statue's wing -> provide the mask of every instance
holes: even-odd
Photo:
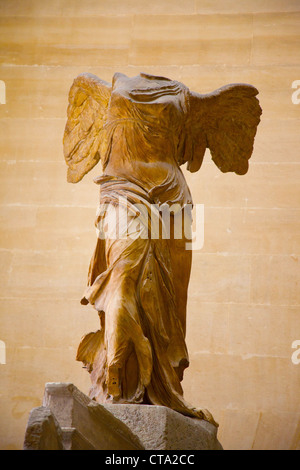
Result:
[[[64,134],[63,143],[64,155],[68,168],[67,178],[68,182],[77,183],[97,164],[100,158],[99,146],[101,137],[100,132],[103,126],[104,121],[111,94],[111,85],[94,75],[85,73],[78,76],[74,81],[70,89],[69,96],[69,104],[67,114],[67,121]]]
[[[254,140],[262,111],[257,98],[258,91],[255,87],[245,84],[232,84],[221,88],[209,94],[190,93],[190,128],[192,143],[191,157],[188,163],[188,168],[192,173],[200,168],[206,148],[210,149],[212,159],[222,172],[234,172],[238,174],[245,174],[248,170],[248,161],[253,151]]]

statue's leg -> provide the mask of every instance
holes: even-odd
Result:
[[[108,368],[106,381],[108,394],[116,400],[120,398],[121,394],[120,383],[120,367],[114,366],[113,366],[108,367]]]
[[[186,238],[186,234],[189,233],[190,227],[184,227],[184,224],[191,224],[191,221],[186,217],[184,220],[182,217],[182,234],[181,238],[177,239],[174,238],[174,231],[171,230],[170,247],[171,267],[172,267],[174,287],[176,298],[177,314],[182,326],[183,331],[185,336],[186,330],[186,318],[187,298],[188,288],[190,277],[192,261],[192,251],[186,249],[186,243],[191,240]],[[171,224],[177,223],[173,216],[171,218]]]
[[[116,401],[120,399],[129,399],[135,402],[142,401],[145,386],[149,383],[151,375],[152,365],[151,347],[148,340],[143,333],[137,301],[137,287],[138,279],[147,247],[148,241],[140,239],[134,240],[130,239],[107,241],[107,250],[110,254],[107,264],[113,264],[113,268],[110,273],[109,282],[105,291],[105,295],[108,299],[105,308],[105,343],[107,355],[107,373],[106,382],[108,394]],[[137,384],[134,392],[128,390],[124,376],[132,375],[131,382]],[[127,360],[134,350],[137,365]]]

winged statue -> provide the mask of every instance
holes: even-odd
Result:
[[[158,223],[164,224],[159,208],[174,205],[179,208],[176,214],[171,213],[171,228],[185,207],[193,205],[192,197],[181,167],[185,163],[191,173],[200,169],[207,148],[220,171],[243,175],[247,173],[261,111],[255,87],[247,84],[230,84],[208,94],[196,93],[180,82],[166,78],[142,73],[132,78],[116,72],[110,84],[91,74],[84,73],[75,78],[70,90],[66,124],[63,143],[68,182],[77,183],[101,160],[102,174],[94,180],[100,187],[100,201],[96,222],[98,233],[96,247],[90,263],[87,286],[81,300],[82,305],[91,304],[99,314],[99,330],[84,336],[77,350],[77,360],[84,363],[91,375],[90,397],[100,402],[151,404],[165,406],[185,415],[202,419],[216,424],[209,410],[195,408],[184,400],[182,384],[184,370],[190,365],[185,339],[187,296],[193,251],[185,249],[188,235],[184,230],[178,238],[171,229],[169,237],[149,235],[149,215],[154,214]],[[118,209],[119,220],[127,220],[119,229],[118,236],[113,236],[110,222]],[[147,214],[144,218],[138,217],[141,213]]]

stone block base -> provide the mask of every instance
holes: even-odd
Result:
[[[47,383],[45,389],[43,406],[33,409],[30,414],[26,430],[23,450],[187,450],[222,450],[221,446],[217,439],[217,428],[208,422],[194,418],[186,417],[166,407],[149,405],[111,404],[101,405],[90,399],[70,383]]]
[[[171,409],[161,406],[147,405],[105,404],[104,407],[117,418],[124,423],[139,439],[146,450],[222,450],[222,446],[217,439],[217,428],[212,424],[202,420],[185,416]]]

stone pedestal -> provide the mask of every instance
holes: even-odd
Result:
[[[140,440],[146,450],[219,450],[223,449],[217,439],[217,429],[214,425],[203,420],[187,417],[173,410],[163,406],[143,405],[133,405],[105,404],[104,407],[117,418],[125,424]]]
[[[30,414],[24,440],[24,450],[152,450],[222,450],[221,446],[217,439],[217,427],[205,421],[187,417],[165,407],[146,405],[125,405],[111,404],[101,405],[90,399],[70,383],[47,383],[45,389],[43,406],[33,409]]]

